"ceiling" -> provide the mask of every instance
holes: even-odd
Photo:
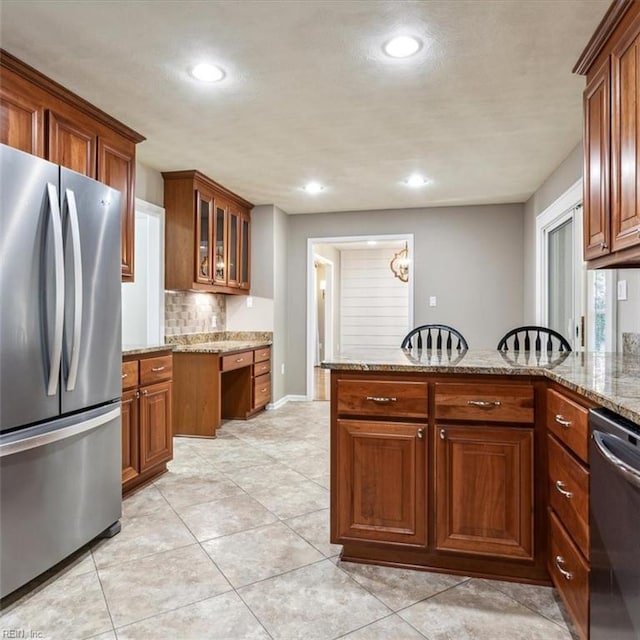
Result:
[[[138,146],[138,160],[158,170],[198,169],[255,204],[276,204],[288,213],[359,210],[526,201],[581,139],[581,96],[585,81],[570,71],[609,5],[609,0],[482,0],[368,1],[364,0],[230,1],[2,0],[0,6],[0,40],[2,47],[146,136],[147,140]],[[380,47],[394,35],[410,33],[424,41],[420,52],[402,61],[385,56]],[[187,73],[192,65],[205,60],[220,65],[227,74],[221,83],[201,84]],[[415,171],[430,180],[427,186],[413,190],[402,182]],[[321,194],[309,195],[300,188],[311,179],[326,185]]]

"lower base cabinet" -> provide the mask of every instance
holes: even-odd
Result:
[[[425,460],[425,425],[351,420],[338,420],[337,499],[338,508],[336,534],[340,539],[368,540],[383,543],[398,543],[422,546],[426,545]]]
[[[123,493],[126,493],[166,471],[166,463],[172,459],[172,355],[168,354],[159,356],[155,353],[147,357],[141,356],[127,357],[123,363],[122,428],[122,477]]]
[[[436,478],[435,484],[436,528],[435,548],[440,551],[471,553],[477,555],[532,560],[534,555],[533,536],[533,450],[534,436],[533,429],[480,426],[445,426],[437,425],[434,434]]]
[[[542,424],[536,421],[534,408],[544,400],[545,383],[530,378],[466,374],[457,376],[419,373],[333,370],[331,374],[331,542],[343,545],[342,559],[549,585],[544,491],[546,487],[544,459],[535,453],[542,438]]]

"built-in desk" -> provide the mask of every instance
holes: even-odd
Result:
[[[174,383],[173,434],[183,436],[214,437],[223,419],[247,419],[265,408],[271,397],[271,347],[267,342],[225,341],[176,346],[174,350]]]

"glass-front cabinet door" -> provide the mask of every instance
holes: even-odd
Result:
[[[250,221],[244,214],[241,219],[240,250],[240,269],[239,286],[243,289],[249,289],[250,263],[249,257],[250,253]]]
[[[215,268],[213,280],[215,284],[227,285],[227,279],[228,260],[227,251],[227,206],[224,201],[216,199],[215,206],[214,220],[215,232]]]
[[[197,241],[196,262],[195,268],[196,278],[196,282],[205,283],[210,283],[212,278],[211,274],[212,234],[212,223],[213,201],[212,196],[196,190],[197,211],[196,218],[197,231],[196,236]]]
[[[228,248],[228,286],[237,286],[239,273],[238,262],[238,253],[240,226],[240,218],[238,212],[230,208],[229,211],[229,225]]]

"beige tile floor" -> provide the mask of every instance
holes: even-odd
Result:
[[[572,639],[554,590],[509,583],[339,562],[340,547],[329,544],[328,523],[329,406],[326,402],[292,403],[247,422],[226,422],[217,440],[175,439],[175,457],[167,474],[123,502],[122,532],[112,539],[93,543],[24,593],[5,602],[0,618],[0,636],[49,639],[152,640],[336,639],[361,640],[566,640]]]

